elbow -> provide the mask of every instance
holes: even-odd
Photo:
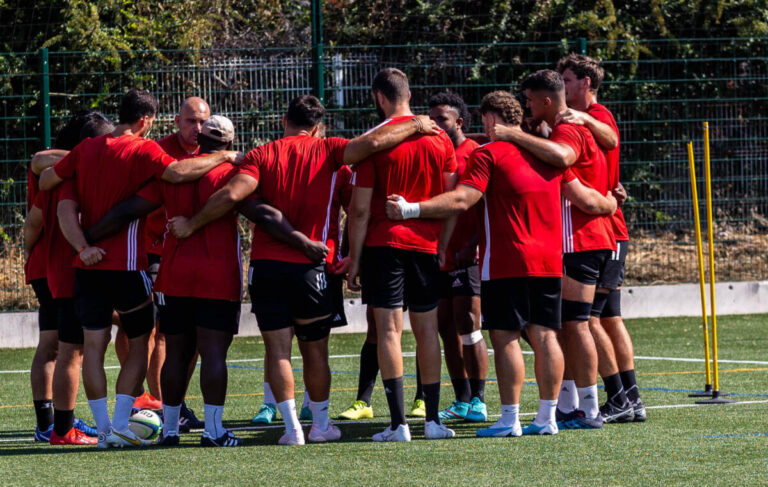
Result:
[[[185,182],[184,174],[175,169],[171,169],[166,172],[166,177],[165,179],[169,182],[173,184],[177,184]]]

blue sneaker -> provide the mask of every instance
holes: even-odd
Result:
[[[51,435],[53,431],[53,425],[52,423],[46,431],[42,431],[36,426],[34,434],[34,442],[44,442],[49,443],[50,441]]]
[[[97,437],[98,433],[97,429],[89,425],[83,421],[79,418],[74,418],[73,427],[81,431],[86,435],[90,437]]]
[[[299,418],[300,421],[312,421],[313,417],[312,413],[309,407],[307,406],[302,406],[300,411]]]
[[[602,416],[598,414],[597,418],[587,418],[584,412],[580,410],[576,410],[568,414],[566,418],[557,422],[557,426],[559,430],[574,429],[603,429],[603,423]]]
[[[485,422],[487,419],[487,408],[485,403],[481,401],[478,397],[474,397],[469,405],[469,409],[464,419],[470,422]]]
[[[479,437],[518,437],[522,435],[521,427],[519,422],[513,426],[497,426],[495,425],[489,428],[477,430],[476,435]]]
[[[276,419],[277,412],[275,404],[265,403],[260,408],[256,416],[252,420],[253,423],[259,424],[263,424],[267,425]]]
[[[439,412],[438,416],[441,421],[460,420],[464,420],[470,408],[470,404],[468,403],[457,400],[454,400],[451,406]]]
[[[558,433],[558,427],[556,423],[548,423],[544,426],[540,426],[532,423],[522,428],[522,435],[553,435]]]

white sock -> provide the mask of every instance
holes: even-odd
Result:
[[[515,425],[519,423],[519,404],[505,405],[502,404],[501,409],[501,417],[494,426],[505,427],[510,427]]]
[[[598,397],[597,384],[578,389],[579,403],[579,407],[585,414],[587,418],[595,418],[599,414]]]
[[[313,425],[316,425],[320,430],[325,431],[328,429],[330,420],[328,414],[329,400],[318,402],[312,401],[310,400],[308,404],[312,414]]]
[[[89,405],[99,433],[105,433],[109,431],[112,426],[107,407],[107,398],[103,397],[95,400],[88,400]]]
[[[171,406],[163,403],[163,427],[162,432],[163,436],[179,436],[179,421],[181,405],[175,406]]]
[[[556,400],[548,400],[540,399],[539,409],[537,414],[533,422],[536,426],[544,426],[550,423],[556,423],[555,415],[558,401]]]
[[[301,408],[299,409],[302,409],[306,407],[311,407],[311,401],[309,397],[309,395],[306,389],[304,391]]]
[[[116,402],[113,414],[112,424],[114,429],[118,431],[124,431],[128,429],[128,425],[131,414],[132,408],[136,398],[132,396],[124,394],[116,394]]]
[[[226,431],[222,424],[222,420],[224,405],[219,406],[215,405],[204,404],[204,410],[205,432],[213,438],[218,438],[224,435]]]
[[[301,428],[297,415],[295,401],[294,399],[289,399],[277,404],[277,408],[282,416],[286,430],[289,433]]]
[[[576,386],[574,380],[563,380],[557,402],[557,408],[563,412],[568,413],[579,408],[579,399]]]
[[[267,404],[276,404],[276,400],[274,396],[270,386],[268,382],[264,382],[264,403]]]

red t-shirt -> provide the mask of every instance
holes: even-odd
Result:
[[[160,178],[168,165],[175,161],[154,141],[132,135],[122,135],[118,137],[107,135],[87,139],[79,144],[65,157],[53,166],[56,174],[63,179],[75,178],[80,207],[82,228],[89,228],[101,219],[110,209],[132,196],[151,178]],[[147,266],[144,232],[144,218],[139,218],[113,236],[95,243],[106,252],[101,262],[93,266],[85,266],[79,258],[75,259],[75,267],[97,270],[146,270]]]
[[[472,208],[458,216],[457,221],[446,251],[445,263],[440,270],[447,271],[454,270],[457,266],[456,254],[481,230],[481,223],[483,216],[482,209],[482,205],[478,204]],[[464,173],[470,154],[480,145],[476,142],[468,138],[455,149],[455,153],[457,166],[457,172],[459,180]]]
[[[620,169],[619,165],[620,153],[619,143],[614,149],[603,151],[606,159],[609,182],[610,189],[617,188],[620,181]],[[594,102],[586,111],[597,120],[610,126],[619,138],[619,132],[617,124],[611,112],[603,105]],[[613,216],[612,220],[615,237],[617,241],[628,241],[628,232],[624,216],[620,206],[619,206]]]
[[[349,205],[353,188],[351,184],[352,172],[349,166],[343,166],[334,174],[334,187],[333,198],[331,206],[328,239],[325,244],[330,249],[327,259],[327,264],[336,263],[342,260],[340,238],[341,209],[348,210]]]
[[[161,256],[163,246],[163,237],[166,231],[167,219],[165,210],[162,206],[147,215],[145,232],[147,253]],[[191,154],[186,151],[180,144],[178,134],[174,133],[159,140],[158,145],[169,155],[177,160],[181,160],[193,157],[197,155],[197,150]]]
[[[31,253],[24,266],[25,276],[25,281],[28,285],[33,280],[41,279],[46,277],[46,263],[41,246],[42,241],[38,241],[33,248]],[[27,211],[29,211],[35,202],[36,198],[39,193],[39,178],[32,172],[30,167],[28,171]],[[45,233],[39,237],[41,240],[45,238]],[[45,232],[45,227],[42,231]]]
[[[162,261],[154,287],[155,291],[171,296],[238,301],[242,298],[242,271],[239,234],[237,226],[237,213],[232,211],[202,228],[186,239],[178,240],[170,233],[166,235],[163,246]],[[164,205],[169,218],[180,216],[190,217],[200,211],[211,196],[228,182],[239,171],[232,164],[224,163],[211,170],[198,181],[180,184],[173,184],[156,180],[149,183],[138,192],[139,196],[155,203]]]
[[[436,254],[440,232],[443,224],[441,220],[412,219],[401,221],[392,221],[386,217],[385,204],[387,196],[393,194],[400,195],[410,202],[424,201],[444,192],[443,181],[443,173],[454,173],[457,169],[455,153],[451,139],[443,132],[436,136],[413,135],[394,148],[376,153],[367,160],[356,166],[353,181],[354,186],[365,188],[374,188],[371,203],[371,214],[366,236],[365,246],[386,246],[413,251]],[[380,125],[402,123],[409,121],[413,117],[405,116],[386,120]]]
[[[73,180],[67,180],[52,191],[39,191],[34,204],[42,211],[44,222],[44,242],[42,249],[44,259],[47,264],[46,268],[48,284],[52,296],[56,299],[73,297],[75,272],[72,264],[76,253],[61,231],[57,216],[57,208],[60,200],[70,200],[77,201],[75,185]],[[39,241],[37,246],[43,243]]]
[[[608,193],[609,185],[605,157],[589,130],[583,126],[562,123],[555,126],[550,137],[551,141],[565,144],[571,147],[576,154],[576,162],[564,172],[564,181],[568,182],[578,178],[582,184],[604,194]],[[568,253],[603,249],[616,250],[616,245],[612,227],[612,217],[584,213],[563,196],[562,200],[563,252]]]
[[[484,230],[480,235],[481,256],[480,261],[481,280],[487,280],[514,277],[562,277],[562,223],[555,216],[560,214],[561,198],[560,188],[563,170],[542,163],[527,152],[508,142],[498,141],[486,144],[474,151],[470,158],[465,173],[459,182],[484,192]]]
[[[256,178],[259,182],[259,194],[264,201],[281,210],[293,227],[314,241],[329,242],[332,207],[335,190],[334,177],[342,166],[347,139],[333,137],[322,139],[305,135],[286,137],[251,150],[245,157],[240,166],[240,172]],[[274,239],[257,224],[253,231],[251,259],[261,259],[300,263],[312,263],[302,252]]]

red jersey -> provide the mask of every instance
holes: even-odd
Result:
[[[424,201],[444,192],[443,181],[443,173],[453,173],[457,170],[456,159],[452,142],[446,133],[442,132],[436,136],[413,135],[395,147],[386,151],[378,152],[357,166],[353,178],[353,184],[358,187],[373,188],[369,225],[366,236],[365,246],[387,246],[408,250],[436,254],[439,236],[443,224],[441,220],[412,219],[401,221],[393,221],[386,218],[385,205],[387,196],[393,194],[400,195],[410,202]],[[385,120],[381,125],[409,122],[412,117],[404,116]]]
[[[447,271],[454,270],[457,266],[456,255],[480,230],[480,223],[483,216],[481,206],[482,205],[478,204],[472,208],[458,216],[457,221],[446,251],[445,263],[440,270]],[[457,166],[457,172],[459,179],[463,175],[470,155],[480,144],[468,138],[467,138],[455,149],[455,153]]]
[[[155,291],[171,296],[238,301],[242,298],[242,271],[239,232],[237,226],[237,213],[233,211],[209,223],[186,239],[178,240],[170,233],[166,235],[163,246],[162,261],[154,287]],[[156,180],[143,187],[137,194],[143,198],[158,204],[163,204],[169,218],[177,216],[191,217],[203,208],[210,196],[220,189],[237,173],[237,169],[229,163],[224,163],[211,170],[198,181],[180,184],[173,184]]]
[[[31,253],[24,265],[25,277],[25,281],[28,285],[33,280],[41,279],[46,277],[46,263],[41,243],[45,236],[46,227],[43,227],[43,234],[33,248]],[[37,195],[39,194],[39,178],[34,174],[30,168],[28,172],[27,210],[29,211],[35,203]]]
[[[48,264],[46,268],[48,284],[52,296],[56,299],[73,297],[75,273],[72,263],[76,253],[61,231],[57,216],[57,208],[60,200],[70,200],[77,201],[75,186],[73,180],[67,180],[52,191],[39,191],[34,204],[43,212],[45,242],[38,242],[38,245],[42,244],[44,261]]]
[[[551,141],[565,144],[571,147],[576,155],[576,162],[564,172],[564,181],[568,182],[578,178],[582,184],[604,194],[608,193],[609,185],[605,157],[589,130],[583,126],[562,123],[555,126],[550,137]],[[567,253],[604,249],[615,250],[616,245],[612,227],[611,216],[593,215],[584,213],[563,196],[562,201],[563,251]]]
[[[89,228],[97,222],[112,208],[133,195],[151,178],[160,178],[168,165],[175,161],[156,142],[133,135],[122,135],[118,137],[109,134],[87,139],[79,144],[66,156],[54,165],[54,171],[62,179],[74,178],[80,206],[82,228]],[[101,262],[93,266],[85,266],[79,258],[75,259],[75,267],[97,270],[146,270],[147,266],[144,233],[144,218],[139,218],[113,236],[96,243],[106,252]]]
[[[163,244],[163,237],[166,231],[167,219],[165,209],[162,207],[155,210],[146,216],[146,225],[145,232],[147,253],[158,255],[162,254]],[[169,155],[177,160],[186,159],[197,155],[197,150],[191,154],[186,151],[180,144],[178,134],[174,133],[159,140],[158,145]]]
[[[334,137],[323,139],[306,135],[286,137],[251,150],[245,157],[240,166],[240,172],[253,177],[259,181],[258,193],[264,201],[281,210],[294,227],[312,240],[329,243],[332,209],[335,190],[335,180],[338,176],[338,170],[342,167],[347,140]],[[302,252],[274,239],[257,224],[253,231],[251,259],[261,259],[300,263],[312,263]],[[335,253],[335,248],[330,248],[330,254]]]
[[[619,143],[614,149],[603,151],[606,159],[609,183],[609,188],[612,189],[618,187],[620,180],[620,169],[619,165],[620,151]],[[619,132],[617,124],[611,112],[603,105],[594,102],[586,111],[597,120],[611,126],[619,139]],[[628,232],[624,216],[620,206],[619,206],[613,216],[612,220],[615,237],[617,241],[628,241]]]
[[[485,193],[484,202],[484,231],[480,236],[481,257],[480,262],[481,280],[487,280],[514,277],[562,277],[562,269],[561,222],[555,217],[561,212],[560,187],[562,180],[563,170],[542,163],[527,152],[508,142],[496,141],[484,145],[473,152],[460,183],[473,187]]]
[[[326,242],[326,246],[331,249],[326,259],[328,264],[336,263],[342,260],[341,249],[341,229],[340,225],[341,221],[341,208],[347,211],[350,203],[353,186],[351,185],[352,171],[349,166],[342,166],[335,174],[333,197],[331,205],[328,239]]]

